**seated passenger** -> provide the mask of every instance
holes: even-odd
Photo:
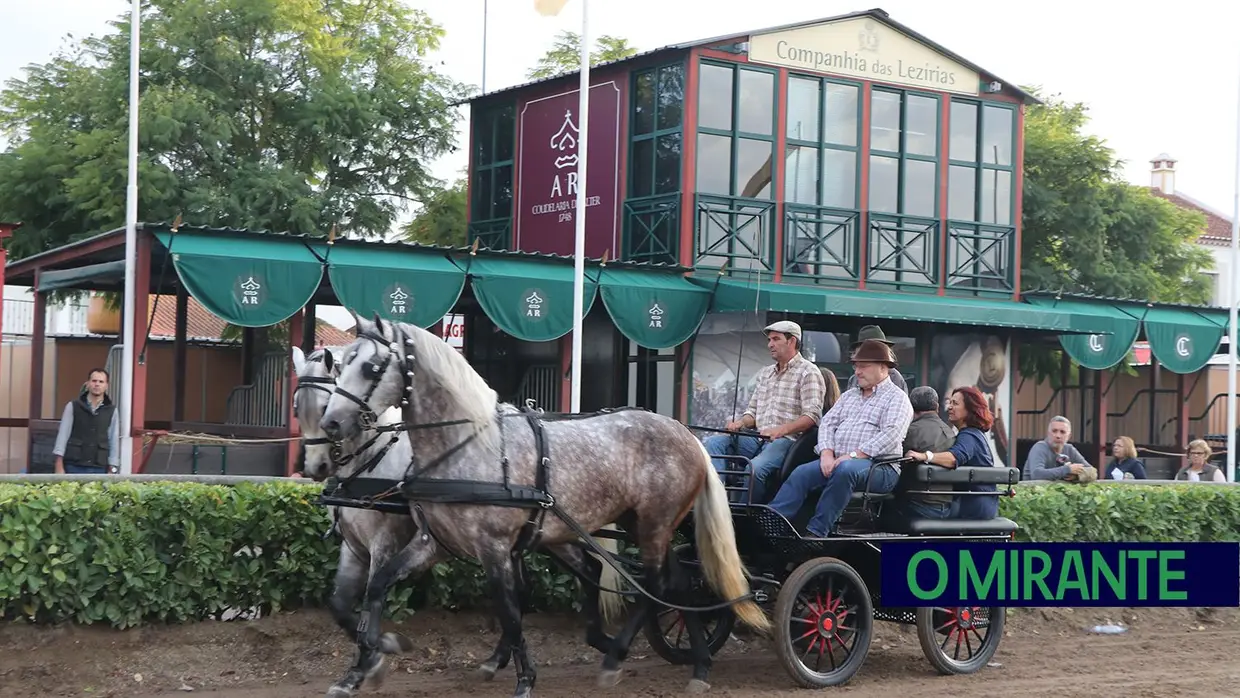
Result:
[[[894,351],[894,342],[887,339],[883,330],[877,325],[865,325],[858,331],[856,340],[850,346],[850,354],[855,352],[865,341],[874,339],[882,342]],[[900,371],[891,371],[889,377],[893,383],[907,394],[909,390],[905,380]],[[857,379],[855,375],[849,378],[847,388],[851,389],[857,387]]]
[[[851,357],[858,387],[848,389],[821,420],[816,450],[821,459],[797,466],[769,505],[791,521],[811,492],[819,487],[823,488],[815,515],[809,522],[807,533],[814,537],[825,537],[835,526],[855,490],[867,487],[871,493],[890,493],[895,487],[899,478],[898,466],[886,464],[872,468],[872,457],[897,455],[914,413],[908,395],[891,381],[889,373],[897,364],[894,354],[888,346],[877,340],[866,340]]]
[[[915,413],[902,446],[911,458],[915,452],[923,462],[927,452],[948,451],[956,442],[956,430],[940,418],[938,412],[940,401],[938,393],[931,386],[918,386],[909,393],[909,400]],[[943,519],[948,518],[955,498],[950,485],[937,485],[933,488],[944,489],[944,494],[910,494],[884,511],[911,518],[928,518]],[[914,486],[916,490],[932,489],[932,487]]]
[[[821,417],[826,387],[823,375],[816,365],[803,357],[799,352],[802,333],[800,326],[792,321],[779,321],[764,328],[768,338],[768,349],[775,362],[758,373],[756,386],[746,410],[740,419],[726,424],[726,430],[756,429],[770,440],[747,436],[718,434],[705,439],[705,448],[711,456],[738,455],[749,458],[752,468],[754,501],[765,501],[767,483],[782,467],[786,454],[800,434],[814,427]],[[715,468],[722,475],[734,461],[713,458]]]
[[[1093,468],[1088,461],[1068,440],[1071,435],[1072,427],[1069,420],[1062,416],[1053,416],[1049,422],[1045,439],[1037,442],[1032,446],[1027,456],[1024,471],[1024,480],[1067,480],[1074,476],[1079,478],[1086,468]]]
[[[949,398],[948,419],[958,430],[954,444],[948,449],[922,452],[910,451],[907,457],[947,468],[966,467],[994,467],[994,462],[984,434],[993,426],[993,419],[984,396],[977,388],[969,386],[955,389]],[[948,518],[989,520],[998,517],[998,496],[966,495],[956,497]],[[974,484],[969,486],[969,492],[997,492],[995,484]]]

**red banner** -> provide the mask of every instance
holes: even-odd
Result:
[[[514,235],[516,248],[522,251],[572,255],[574,250],[579,140],[579,89],[527,102],[521,108],[518,136],[517,211]],[[611,260],[620,257],[619,234],[621,118],[621,90],[615,80],[591,86],[588,129],[585,251],[588,258],[600,258],[606,252]]]

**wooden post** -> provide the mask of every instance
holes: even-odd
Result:
[[[34,439],[33,422],[42,419],[46,322],[46,295],[38,291],[42,273],[42,268],[35,268],[33,281],[34,295],[31,346],[29,405],[28,410],[28,460],[33,467]]]
[[[301,435],[293,407],[293,400],[297,382],[297,373],[290,348],[286,358],[288,379],[285,383],[286,422],[288,439],[286,453],[287,454],[285,475],[291,477],[296,469],[299,452],[299,442],[295,439]],[[293,346],[296,338],[303,336],[303,329],[306,325],[305,320],[305,307],[295,313],[289,320],[289,347]],[[309,326],[314,327],[314,321],[310,320]]]
[[[1107,402],[1105,394],[1107,389],[1106,372],[1102,370],[1093,370],[1093,376],[1094,388],[1092,396],[1092,410],[1095,416],[1093,435],[1095,441],[1097,452],[1095,464],[1099,478],[1103,476],[1108,451],[1107,416]]]
[[[188,323],[188,304],[189,296],[185,286],[178,284],[176,296],[174,353],[173,422],[181,422],[185,420],[185,411],[187,376],[187,345]]]

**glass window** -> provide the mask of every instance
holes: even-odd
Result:
[[[788,83],[788,101],[786,125],[788,140],[817,142],[819,134],[819,112],[821,101],[821,85],[819,80],[790,76]]]
[[[645,134],[654,131],[655,109],[655,75],[651,72],[647,71],[637,75],[635,80],[633,101],[634,105],[633,122],[633,134]]]
[[[511,217],[512,190],[512,168],[515,136],[514,105],[501,105],[479,110],[473,126],[474,152],[471,180],[471,220],[485,221]]]
[[[869,208],[874,211],[886,213],[898,213],[899,163],[898,158],[876,155],[872,155],[870,159],[869,194]]]
[[[709,64],[701,64],[699,76],[698,122],[700,127],[719,130],[732,130],[733,68]]]
[[[698,192],[709,194],[730,195],[731,155],[731,137],[709,134],[699,134],[697,144],[697,167],[696,180]]]
[[[1013,128],[1014,110],[1006,108],[986,105],[983,113],[982,154],[982,162],[997,165],[1012,166]]]
[[[1004,170],[984,169],[982,173],[981,200],[981,222],[1002,225],[1011,225],[1011,199],[1012,173]]]
[[[937,153],[938,119],[938,99],[916,95],[907,95],[906,136],[905,153],[934,157]]]
[[[822,183],[822,205],[831,207],[852,209],[857,207],[857,154],[852,151],[832,149],[823,150],[824,164],[823,163],[824,175]]]
[[[740,92],[738,102],[739,122],[736,130],[741,132],[760,135],[772,135],[774,124],[774,96],[775,74],[769,72],[740,69]]]
[[[736,195],[741,197],[765,199],[771,198],[771,184],[773,176],[773,146],[769,141],[740,138],[737,143],[735,180],[736,184]]]
[[[826,125],[824,141],[831,144],[857,147],[859,112],[859,89],[854,85],[827,83],[825,111],[826,115]]]
[[[975,176],[976,170],[972,168],[953,165],[949,167],[948,204],[948,218],[955,220],[971,221],[975,218],[976,188]]]
[[[655,190],[651,193],[658,194],[671,193],[679,190],[682,136],[679,132],[658,136],[655,154]]]
[[[937,190],[936,185],[936,163],[929,161],[908,159],[904,161],[905,173],[903,189],[902,213],[913,216],[934,217],[936,208]]]
[[[649,175],[654,166],[654,140],[650,139],[634,140],[632,147],[629,168],[631,175],[630,195],[634,197],[641,197],[651,195],[653,184]]]
[[[684,100],[684,71],[681,65],[661,67],[658,72],[657,99],[658,108],[657,129],[662,130],[678,128],[681,124]]]
[[[818,203],[817,197],[818,181],[818,166],[819,150],[815,147],[788,145],[787,150],[787,162],[785,170],[785,198],[787,202],[813,205]]]
[[[871,149],[892,152],[900,151],[901,115],[900,94],[879,90],[873,90],[871,101]]]
[[[646,69],[634,77],[630,161],[628,168],[630,173],[629,196],[640,197],[679,192],[682,148],[681,122],[683,111],[683,65],[675,64]]]
[[[950,159],[965,162],[975,162],[977,157],[977,104],[954,101],[951,106],[950,123]]]

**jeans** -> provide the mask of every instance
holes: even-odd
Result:
[[[909,498],[899,502],[894,512],[908,518],[919,518],[946,519],[950,517],[956,506],[955,500],[951,503],[935,503],[917,499]]]
[[[998,496],[966,495],[956,497],[951,508],[949,517],[955,519],[978,520],[988,520],[998,517],[998,511],[999,505]],[[991,492],[996,490],[994,485],[974,485],[971,491],[984,491]]]
[[[750,459],[751,473],[753,480],[753,501],[758,502],[764,501],[770,481],[775,478],[794,442],[789,438],[781,438],[770,442],[749,436],[718,434],[707,438],[704,444],[707,451],[713,457],[712,461],[721,478],[726,470],[733,469],[739,471],[740,461],[719,458],[715,456],[732,455],[743,456]],[[739,501],[738,492],[728,492],[732,501]]]
[[[107,468],[91,464],[80,464],[65,462],[64,467],[66,474],[107,474]]]
[[[869,479],[869,492],[877,494],[891,493],[899,481],[899,473],[893,466],[885,464],[871,469],[872,462],[868,459],[847,459],[839,463],[828,478],[823,476],[820,461],[816,459],[798,466],[777,493],[770,507],[791,521],[800,509],[804,501],[815,488],[823,487],[816,509],[816,513],[807,526],[807,532],[813,537],[825,537],[841,516],[854,491],[866,489],[867,476]]]

